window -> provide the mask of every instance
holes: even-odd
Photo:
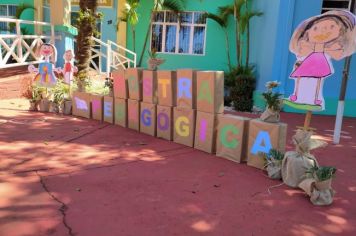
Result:
[[[206,19],[204,16],[204,12],[183,12],[178,15],[176,13],[169,11],[158,11],[153,14],[153,22],[151,32],[151,50],[162,53],[185,54],[200,55],[204,55],[205,53],[206,24]]]
[[[42,0],[43,6],[42,4],[43,8],[43,21],[46,22],[50,22],[50,4],[49,0]]]
[[[15,18],[16,14],[17,6],[15,5],[7,5],[1,4],[0,7],[0,17],[7,18]],[[0,31],[5,31],[13,33],[17,32],[15,28],[11,30],[10,29],[10,23],[6,22],[0,22]]]
[[[322,10],[322,14],[323,13],[330,10],[351,10],[352,4],[352,0],[323,0]]]

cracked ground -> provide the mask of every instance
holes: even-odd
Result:
[[[340,145],[331,145],[334,117],[326,116],[313,116],[312,126],[318,129],[317,136],[330,144],[325,148],[313,152],[321,165],[332,165],[338,168],[337,176],[332,183],[336,193],[333,205],[326,207],[317,207],[312,205],[302,191],[284,186],[272,187],[269,194],[268,188],[281,183],[268,179],[262,171],[249,167],[244,164],[238,164],[177,144],[138,133],[134,131],[116,126],[91,120],[45,113],[24,111],[28,105],[19,100],[2,100],[0,104],[0,236],[78,235],[83,236],[130,236],[211,235],[221,236],[248,235],[293,235],[297,236],[332,235],[356,235],[356,118],[346,118],[344,122],[344,130]],[[294,127],[303,123],[304,116],[296,114],[282,114],[282,121],[288,123],[288,141],[294,133]],[[288,142],[287,150],[293,150],[292,145]]]

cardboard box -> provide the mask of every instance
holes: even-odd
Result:
[[[224,109],[224,72],[220,71],[198,71],[197,74],[197,110],[210,113],[223,113]]]
[[[125,72],[125,77],[128,82],[129,94],[129,99],[141,101],[142,99],[142,69],[138,68],[127,68]]]
[[[158,103],[157,94],[157,71],[145,70],[143,72],[143,81],[142,85],[143,89],[143,102],[154,104],[156,104]]]
[[[113,81],[114,85],[114,97],[117,98],[122,98],[127,99],[129,94],[128,91],[128,85],[127,81],[125,77],[125,71],[124,69],[120,69],[112,72]]]
[[[158,81],[157,82],[158,90],[157,88],[158,94],[158,104],[164,106],[175,106],[176,100],[176,72],[174,71],[158,71],[157,74]]]
[[[270,123],[264,122],[258,119],[254,119],[249,122],[248,154],[247,164],[254,167],[258,168],[263,169],[265,164],[263,158],[259,155],[259,152],[265,153],[269,153],[270,149],[274,148],[282,152],[285,151],[287,131],[287,124],[283,123]]]
[[[104,121],[112,124],[113,122],[114,124],[114,98],[110,96],[104,96],[103,111],[103,117]]]
[[[128,123],[127,116],[128,112],[127,103],[127,99],[125,99],[115,98],[115,107],[114,112],[115,110],[115,114],[114,121],[115,119],[115,124],[124,127],[128,127]]]
[[[196,71],[189,69],[184,69],[180,70],[177,70],[177,77],[176,96],[177,100],[176,103],[178,107],[184,107],[192,109],[196,109]]]
[[[92,118],[96,120],[103,121],[103,96],[101,95],[97,95],[91,94],[90,98],[91,102]]]
[[[216,149],[216,156],[222,157],[236,162],[240,163],[247,160],[248,126],[250,118],[248,118],[232,115],[222,114],[217,115],[217,126]]]
[[[140,121],[140,132],[153,136],[156,136],[156,105],[154,104],[147,103],[141,102],[141,106]]]
[[[157,133],[156,131],[157,138],[162,138],[171,141],[173,140],[173,108],[171,107],[157,105],[157,125],[156,123],[157,129]]]
[[[91,111],[90,98],[90,94],[81,92],[74,92],[72,98],[73,108],[73,112],[72,112],[74,116],[84,117],[89,119],[90,117],[91,119]]]
[[[194,145],[195,123],[196,110],[191,109],[178,107],[174,107],[174,125],[173,138],[174,142],[188,146],[193,147]]]
[[[194,148],[203,151],[210,153],[215,153],[215,149],[216,127],[216,115],[211,113],[199,112],[197,112],[196,117],[195,139],[194,144]]]
[[[137,131],[141,130],[140,129],[140,102],[137,100],[128,99],[128,127]]]

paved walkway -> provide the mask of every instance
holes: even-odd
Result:
[[[0,236],[78,235],[83,236],[129,236],[212,235],[216,236],[275,235],[311,236],[320,235],[356,235],[356,119],[345,119],[343,136],[341,145],[332,145],[314,152],[322,165],[334,165],[339,169],[333,185],[337,193],[334,204],[329,207],[316,207],[311,205],[306,197],[301,191],[283,186],[272,189],[270,195],[267,191],[268,187],[281,183],[267,178],[262,171],[249,167],[244,164],[238,164],[177,144],[138,133],[131,130],[90,120],[58,115],[24,111],[27,105],[17,101],[0,101]],[[334,118],[325,116],[314,116],[312,125],[317,128],[319,137],[330,143],[332,133]],[[289,124],[288,141],[293,133],[293,127],[302,124],[304,116],[295,114],[282,114],[282,119]],[[288,150],[293,149],[289,143]]]

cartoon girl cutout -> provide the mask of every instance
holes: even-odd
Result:
[[[62,70],[62,72],[64,76],[64,81],[66,84],[70,84],[73,78],[73,73],[75,73],[78,71],[77,67],[73,65],[73,61],[74,55],[72,50],[66,50],[63,56],[63,58],[65,61],[64,66]]]
[[[44,43],[39,46],[38,51],[39,55],[43,57],[44,57],[44,62],[39,63],[38,69],[36,68],[32,65],[29,66],[28,69],[30,73],[37,73],[34,79],[34,81],[37,85],[47,87],[53,87],[56,85],[57,79],[54,73],[55,72],[60,72],[60,70],[54,67],[56,60],[57,51],[54,45],[48,43]]]
[[[290,44],[290,50],[296,55],[298,60],[293,71],[289,77],[295,79],[295,86],[293,94],[288,99],[294,103],[308,105],[315,107],[315,110],[324,110],[325,104],[322,92],[325,79],[334,73],[331,59],[339,60],[352,54],[355,50],[355,43],[354,39],[355,33],[355,16],[351,13],[347,11],[330,11],[321,15],[309,19],[304,22],[297,28],[292,37]]]

